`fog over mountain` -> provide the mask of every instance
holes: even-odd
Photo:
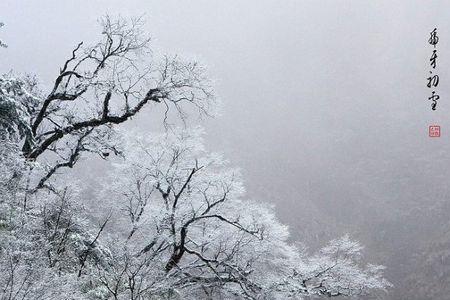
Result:
[[[278,218],[290,228],[292,242],[297,241],[314,250],[333,238],[347,233],[365,246],[365,259],[386,266],[385,276],[394,285],[384,299],[448,299],[450,276],[450,224],[447,213],[450,208],[450,50],[450,1],[317,1],[295,0],[273,1],[223,1],[83,0],[56,1],[2,0],[0,4],[0,21],[6,24],[0,31],[0,37],[9,47],[0,50],[0,69],[2,73],[35,73],[43,86],[51,87],[61,65],[80,41],[93,42],[98,36],[98,19],[105,15],[129,17],[143,16],[146,21],[145,30],[151,34],[153,49],[193,58],[206,65],[222,104],[221,114],[216,117],[189,121],[190,126],[200,124],[206,128],[205,141],[208,150],[223,153],[233,166],[241,167],[248,197],[252,200],[273,204]],[[429,59],[433,49],[427,40],[434,27],[439,33],[437,72],[440,76],[439,93],[441,97],[436,111],[431,111],[426,78],[430,75]],[[145,134],[158,120],[148,108],[127,126]],[[76,169],[77,176],[100,177],[108,167],[102,161],[88,165],[89,173]],[[428,138],[428,125],[441,125],[441,138]]]

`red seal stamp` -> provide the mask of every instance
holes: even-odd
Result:
[[[440,127],[439,125],[438,125],[430,125],[429,128],[429,137],[440,137],[440,132],[441,134]]]

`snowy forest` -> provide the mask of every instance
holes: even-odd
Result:
[[[201,128],[171,128],[163,133],[151,132],[141,138],[129,131],[118,131],[115,126],[127,122],[147,105],[164,106],[163,122],[167,122],[172,112],[185,123],[191,114],[209,115],[214,113],[214,92],[205,70],[199,63],[168,56],[154,57],[140,19],[113,19],[107,16],[101,20],[102,39],[89,47],[80,42],[62,65],[50,91],[42,90],[34,78],[5,75],[1,78],[1,245],[1,299],[300,299],[305,296],[344,296],[364,295],[386,289],[390,285],[382,276],[382,266],[360,262],[361,246],[347,236],[334,240],[312,255],[288,242],[288,229],[275,218],[271,207],[245,198],[243,183],[238,170],[230,166],[220,154],[210,153],[203,147]],[[95,155],[102,160],[114,156],[111,173],[94,195],[97,206],[88,211],[83,209],[83,193],[87,187],[70,178],[65,169],[73,168],[84,155]]]
[[[172,1],[148,5],[141,1],[68,1],[44,0],[42,5],[7,0],[0,5],[0,300],[78,300],[275,299],[448,300],[450,281],[448,207],[446,181],[450,159],[446,140],[416,138],[419,127],[429,120],[419,105],[402,110],[418,87],[410,82],[424,80],[428,30],[449,21],[437,16],[438,25],[419,20],[423,30],[411,34],[407,17],[418,12],[406,9],[400,0],[390,11],[386,2],[363,4],[356,1],[326,2],[326,8],[315,2],[286,0],[285,7],[270,0],[255,4],[193,2],[192,6]],[[411,37],[403,47],[386,50],[386,45],[399,39],[381,22],[400,22],[402,35]],[[397,57],[422,43],[421,55]],[[393,81],[415,89],[394,89]],[[439,122],[445,129],[445,103]],[[349,53],[349,42],[362,41]],[[424,16],[432,14],[439,5],[429,8]],[[450,28],[439,33],[450,37]],[[311,36],[317,25],[320,35]],[[441,73],[446,76],[444,60]]]

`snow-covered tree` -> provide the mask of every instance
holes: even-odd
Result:
[[[150,51],[150,40],[142,31],[143,23],[141,19],[112,19],[106,16],[102,21],[102,35],[100,41],[90,46],[86,46],[81,41],[74,49],[71,55],[61,67],[49,91],[41,91],[39,96],[31,101],[22,101],[29,96],[20,81],[2,79],[1,125],[9,132],[16,127],[25,138],[22,150],[27,160],[35,160],[42,156],[46,156],[46,172],[35,188],[52,188],[51,177],[62,168],[73,167],[82,153],[90,152],[105,157],[112,153],[118,153],[117,146],[112,137],[112,126],[128,121],[146,106],[160,105],[165,113],[165,120],[172,112],[185,120],[187,110],[196,110],[201,114],[211,114],[214,106],[214,96],[203,67],[194,61],[186,61],[175,56],[159,56]]]
[[[204,69],[197,62],[187,62],[174,57],[160,57],[150,52],[148,38],[142,33],[142,20],[115,20],[105,17],[102,22],[102,40],[89,47],[80,42],[61,68],[50,91],[41,90],[36,80],[29,77],[19,79],[9,75],[0,77],[0,271],[0,299],[300,299],[304,297],[356,296],[383,291],[390,285],[382,276],[382,267],[362,264],[361,246],[347,237],[333,241],[319,252],[312,254],[288,242],[288,228],[277,220],[270,206],[246,199],[240,172],[232,168],[220,155],[208,153],[203,146],[200,130],[179,130],[133,139],[131,132],[116,132],[115,126],[128,121],[146,106],[162,106],[164,123],[173,112],[184,121],[192,110],[210,115],[214,107],[214,95]],[[98,210],[86,211],[83,189],[74,178],[68,179],[63,171],[74,166],[83,154],[95,154],[106,160],[116,153],[112,174],[95,197],[101,205]]]
[[[90,46],[79,43],[61,67],[50,90],[39,90],[37,82],[30,77],[16,78],[11,75],[0,76],[0,206],[0,267],[2,274],[0,281],[1,299],[58,299],[75,297],[76,292],[86,288],[78,278],[85,267],[92,261],[101,260],[95,254],[107,256],[107,251],[99,251],[98,239],[108,219],[97,227],[87,220],[88,215],[81,213],[83,207],[74,180],[64,180],[62,169],[74,167],[82,154],[95,153],[106,159],[111,153],[119,155],[112,125],[120,124],[128,121],[146,106],[158,105],[163,108],[165,122],[172,111],[184,120],[186,116],[185,109],[195,110],[203,114],[211,114],[214,98],[203,67],[195,62],[184,61],[176,57],[153,55],[149,48],[150,39],[142,32],[143,22],[139,19],[128,20],[105,17],[101,21],[102,28],[100,41]],[[67,291],[67,297],[62,296],[62,291]]]
[[[384,290],[390,285],[382,276],[383,267],[371,265],[363,266],[360,261],[362,247],[347,237],[334,241],[312,256],[288,243],[288,228],[278,222],[271,208],[259,202],[246,200],[239,170],[230,168],[225,160],[219,155],[206,153],[198,131],[183,131],[144,139],[128,140],[124,151],[125,159],[118,163],[102,199],[110,199],[110,207],[116,207],[113,214],[115,222],[110,228],[114,234],[113,243],[118,251],[113,254],[115,269],[100,271],[101,282],[114,297],[128,299],[139,299],[156,295],[168,297],[175,295],[183,299],[300,299],[304,296],[355,296]],[[138,281],[140,285],[130,285],[130,281]]]
[[[28,108],[36,105],[39,99],[29,91],[29,82],[11,77],[12,76],[6,76],[4,77],[0,77],[0,138],[5,141],[8,140],[12,140],[16,141],[25,137],[31,137],[31,130],[30,123],[31,113]]]
[[[1,39],[0,42],[0,48],[6,48],[7,47],[7,43],[6,45]],[[0,22],[0,28],[4,26],[4,23],[2,22]]]

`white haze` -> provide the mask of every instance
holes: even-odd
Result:
[[[315,234],[306,237],[314,247],[335,235],[348,232],[366,245],[371,259],[388,267],[387,276],[397,287],[390,297],[398,300],[404,286],[399,281],[412,266],[401,259],[420,248],[412,249],[409,240],[419,240],[443,226],[433,214],[441,214],[441,203],[447,201],[450,154],[449,150],[450,117],[450,22],[448,1],[221,1],[143,1],[1,0],[0,5],[0,20],[6,24],[0,31],[0,38],[10,46],[1,52],[0,71],[32,72],[38,75],[44,84],[48,85],[72,49],[80,40],[91,41],[98,35],[97,19],[105,14],[129,16],[145,15],[156,47],[185,55],[194,55],[209,67],[224,107],[222,116],[207,122],[207,141],[211,150],[222,152],[234,165],[242,167],[248,192],[252,198],[273,203],[281,220],[290,225],[294,239],[304,237],[306,227]],[[438,72],[442,79],[438,89],[441,99],[435,112],[430,109],[426,84],[431,47],[427,42],[429,33],[436,26],[441,38],[438,45]],[[429,139],[428,124],[441,124],[442,135],[441,139]],[[415,209],[421,210],[422,220],[395,223]],[[135,119],[135,126],[145,129],[149,123],[145,115]]]

